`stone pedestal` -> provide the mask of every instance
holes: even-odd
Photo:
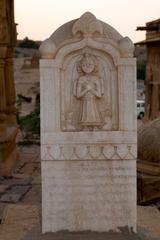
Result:
[[[42,232],[54,232],[62,230],[77,231],[89,230],[102,232],[111,230],[118,231],[120,227],[127,227],[136,232],[136,154],[137,149],[136,128],[136,81],[135,60],[133,56],[134,45],[128,37],[124,38],[112,27],[98,20],[91,13],[87,12],[78,19],[67,23],[60,27],[50,38],[43,42],[40,48],[42,58],[40,62],[41,84],[41,149],[42,171]]]

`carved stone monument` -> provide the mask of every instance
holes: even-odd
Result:
[[[87,12],[78,19],[66,23],[53,33],[50,38],[44,41],[40,48],[42,58],[40,62],[41,84],[41,149],[42,171],[42,232],[55,232],[60,230],[79,231],[91,230],[96,231],[116,231],[125,226],[136,231],[136,154],[137,149],[136,130],[136,63],[133,57],[134,45],[128,37],[123,38],[117,31],[107,24],[97,19],[92,13]]]

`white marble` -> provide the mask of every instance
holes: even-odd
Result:
[[[41,91],[41,149],[42,171],[42,232],[65,230],[76,231],[92,230],[97,231],[107,231],[111,230],[118,231],[119,227],[127,226],[136,232],[136,160],[137,156],[136,115],[136,62],[133,57],[134,45],[128,37],[123,38],[115,29],[97,19],[92,13],[87,12],[78,19],[65,24],[55,31],[50,38],[42,43],[40,50],[42,57],[40,61]]]

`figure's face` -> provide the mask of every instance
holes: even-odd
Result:
[[[93,62],[94,61],[90,61],[86,59],[82,62],[82,68],[83,72],[88,73],[88,74],[92,72],[93,71],[95,66]]]

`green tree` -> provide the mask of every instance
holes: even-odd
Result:
[[[35,41],[30,39],[27,37],[26,36],[23,40],[18,43],[18,47],[25,48],[32,48],[36,49],[39,48],[39,44]]]
[[[146,65],[145,61],[137,61],[137,79],[141,80],[145,80],[145,77]]]

